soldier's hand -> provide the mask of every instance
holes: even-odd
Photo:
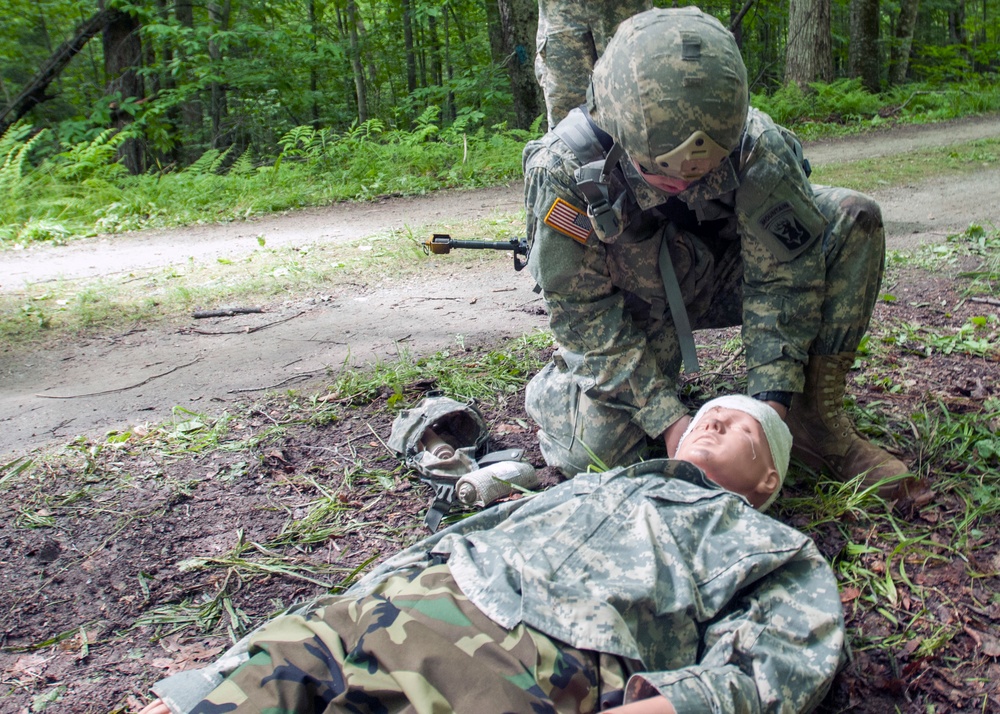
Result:
[[[788,408],[782,404],[778,402],[772,401],[765,401],[764,403],[770,406],[776,411],[783,421],[786,419]]]
[[[685,415],[667,428],[663,435],[668,457],[673,458],[677,449],[679,441],[690,424],[692,419],[690,415]]]
[[[138,714],[173,714],[167,706],[162,700],[156,699],[143,708]]]

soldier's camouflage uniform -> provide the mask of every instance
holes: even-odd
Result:
[[[594,453],[607,467],[633,462],[649,437],[656,438],[687,412],[676,396],[681,355],[661,273],[660,247],[666,242],[693,329],[742,324],[750,395],[766,391],[802,392],[808,354],[831,355],[854,351],[866,331],[882,277],[884,258],[884,231],[879,206],[866,196],[847,189],[812,186],[804,170],[799,140],[762,113],[750,108],[742,141],[725,162],[673,198],[647,185],[626,156],[611,176],[612,200],[616,190],[620,200],[614,211],[624,228],[620,235],[598,238],[587,217],[588,203],[574,176],[582,161],[559,134],[569,126],[579,141],[590,140],[591,156],[604,156],[612,141],[578,108],[555,130],[525,146],[524,157],[529,253],[528,267],[544,294],[558,351],[551,363],[528,385],[526,409],[541,428],[540,439],[545,460],[570,475],[586,469]]]
[[[629,17],[651,7],[650,0],[605,0],[584,2],[580,0],[538,0],[539,15],[536,42],[535,74],[545,98],[549,128],[553,127],[573,109],[584,103],[594,64],[603,51],[619,23]]]
[[[481,512],[398,554],[342,596],[324,598],[305,614],[277,618],[252,637],[249,660],[199,704],[195,711],[336,712],[586,712],[662,693],[680,712],[802,712],[821,701],[844,656],[845,631],[834,574],[808,537],[753,510],[742,497],[720,489],[687,462],[656,460],[600,474],[586,473],[545,492]],[[170,704],[170,692],[156,691]]]

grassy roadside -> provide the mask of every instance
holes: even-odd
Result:
[[[367,282],[388,275],[400,278],[425,268],[428,259],[419,244],[434,230],[433,226],[386,233],[339,245],[322,244],[274,249],[265,244],[247,256],[210,265],[180,264],[167,269],[118,276],[89,283],[76,282],[35,284],[20,292],[0,295],[0,340],[30,348],[79,333],[121,330],[138,321],[148,325],[172,320],[195,309],[209,309],[229,304],[267,304],[329,289],[345,282]],[[819,165],[813,171],[814,182],[871,191],[1000,166],[1000,140],[980,140],[939,148],[920,150],[894,156],[892,160],[876,159]],[[457,238],[480,237],[490,240],[505,240],[523,233],[523,214],[502,215],[487,221],[450,223],[447,229]],[[461,263],[485,260],[485,256],[456,251],[442,260]]]
[[[842,186],[865,192],[918,182],[952,177],[994,168],[1000,165],[1000,139],[983,139],[952,145],[918,150],[894,155],[889,160],[885,157],[816,166],[810,178],[813,182],[827,185]]]
[[[418,233],[411,229],[389,231],[346,243],[270,248],[263,237],[258,248],[245,256],[208,263],[187,262],[160,269],[118,275],[95,281],[71,281],[34,284],[18,292],[0,294],[0,338],[15,349],[36,349],[45,344],[81,334],[119,331],[140,322],[146,327],[179,319],[194,310],[237,304],[268,305],[309,295],[325,295],[348,283],[377,284],[405,278],[428,268],[429,262],[445,261],[450,265],[469,265],[502,257],[475,251],[456,251],[445,257],[429,256],[421,245],[437,227],[430,225]],[[524,223],[523,212],[473,222],[449,223],[446,230],[458,239],[478,237],[489,240],[508,240]]]

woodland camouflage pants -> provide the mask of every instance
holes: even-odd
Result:
[[[602,703],[621,704],[625,680],[621,663],[613,657],[571,648],[521,624],[509,632],[492,622],[462,594],[446,565],[402,571],[386,579],[373,593],[360,599],[346,596],[326,599],[308,617],[288,616],[275,619],[251,640],[250,659],[197,706],[196,713],[243,711],[273,714],[311,712],[498,712],[569,713],[598,711]]]

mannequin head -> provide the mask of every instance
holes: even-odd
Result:
[[[710,401],[699,410],[681,440],[674,457],[693,463],[701,468],[709,479],[725,489],[744,496],[757,510],[765,510],[777,496],[787,471],[791,445],[791,437],[787,427],[776,412],[765,403],[742,396],[728,396]]]

